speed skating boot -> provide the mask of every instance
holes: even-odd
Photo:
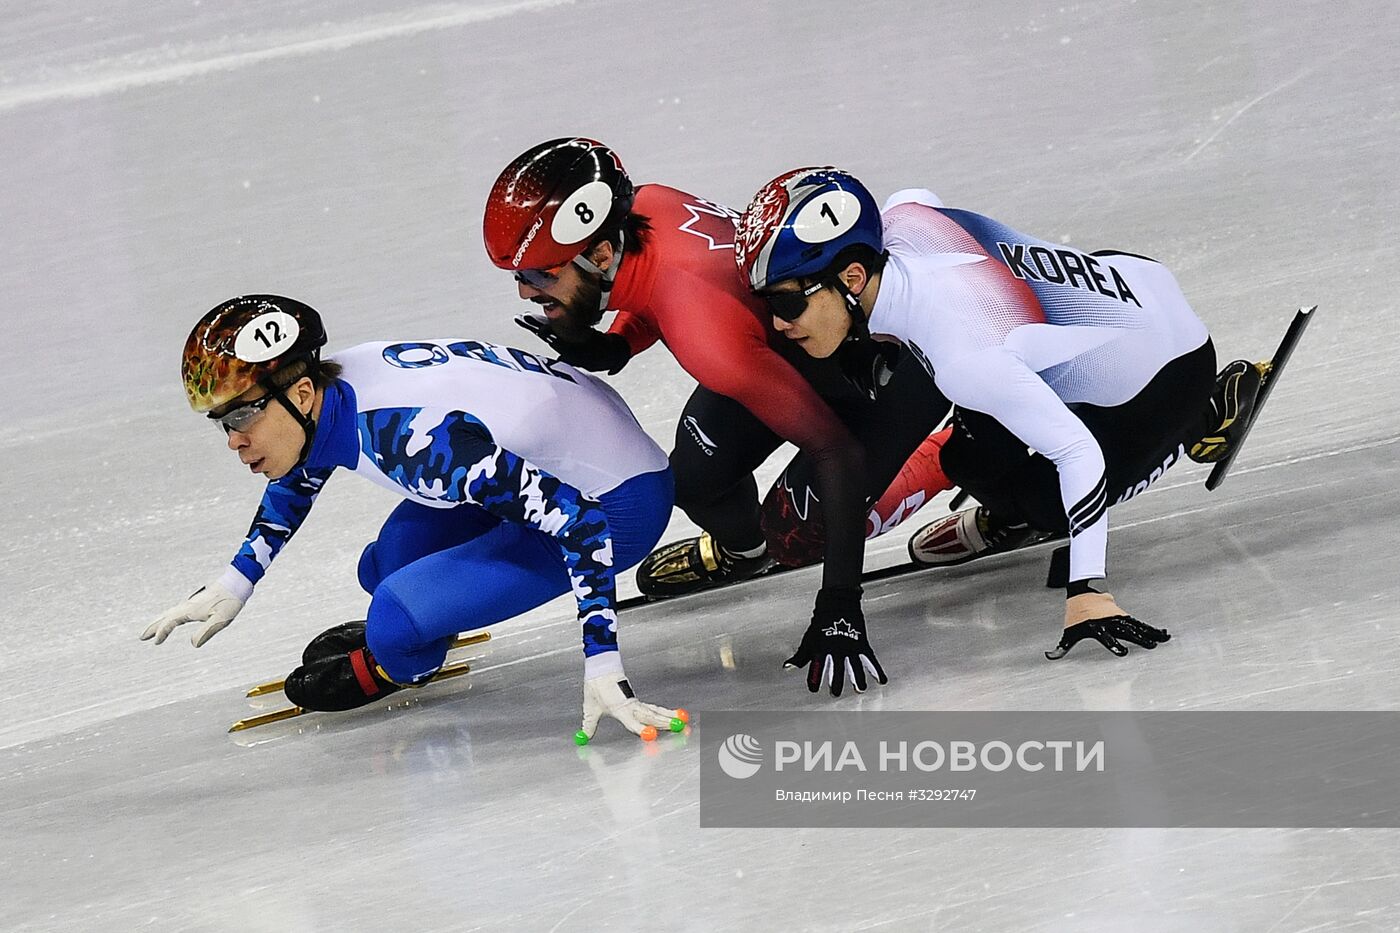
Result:
[[[736,556],[718,544],[706,531],[696,538],[684,539],[658,548],[642,561],[637,570],[637,585],[643,595],[653,598],[670,598],[746,580],[766,572],[774,566],[775,561],[767,552],[753,559]]]
[[[314,637],[305,648],[302,657],[303,665],[310,664],[317,660],[339,654],[344,654],[356,648],[366,647],[366,622],[361,620],[343,623],[332,627]]]
[[[946,516],[923,527],[911,537],[908,547],[910,557],[915,563],[933,566],[953,566],[992,554],[1005,552],[1058,537],[1055,533],[1040,532],[1025,524],[1009,525],[998,522],[986,507],[980,506]]]
[[[367,647],[359,647],[349,652],[323,657],[297,668],[286,679],[283,692],[292,703],[306,710],[327,712],[355,709],[396,692],[403,686],[392,681],[378,665]]]
[[[1269,369],[1269,364],[1237,360],[1227,365],[1217,376],[1215,390],[1211,397],[1210,427],[1205,436],[1193,442],[1188,450],[1188,456],[1197,463],[1214,463],[1224,458],[1247,427],[1252,417],[1256,400]]]

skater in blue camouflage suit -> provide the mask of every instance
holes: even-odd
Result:
[[[242,463],[270,480],[243,545],[223,574],[153,622],[141,636],[160,644],[181,623],[202,623],[192,640],[199,647],[233,620],[273,561],[305,519],[326,481],[337,468],[348,469],[404,496],[360,561],[359,582],[372,597],[366,623],[347,623],[319,635],[285,685],[288,698],[307,709],[351,709],[404,687],[422,684],[441,666],[454,636],[522,613],[570,590],[576,597],[585,657],[583,730],[591,737],[602,714],[611,715],[632,731],[667,727],[677,712],[637,701],[623,671],[617,638],[615,572],[639,562],[661,538],[672,508],[672,485],[665,455],[642,431],[620,397],[605,384],[560,362],[467,339],[368,343],[320,360],[325,337],[318,313],[302,303],[275,295],[232,298],[204,316],[186,343],[182,373],[192,407],[220,423]]]

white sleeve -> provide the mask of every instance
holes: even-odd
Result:
[[[888,197],[881,209],[881,214],[903,203],[915,203],[937,208],[945,206],[941,199],[930,190],[925,188],[905,188],[895,192]]]
[[[1108,522],[1105,465],[1102,449],[1087,427],[1019,356],[1005,347],[994,347],[965,356],[951,365],[939,366],[935,379],[948,398],[958,405],[990,415],[1029,447],[1051,460],[1058,469],[1060,490],[1071,536],[1070,581],[1100,578],[1105,575]]]

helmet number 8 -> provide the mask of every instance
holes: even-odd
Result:
[[[556,243],[570,245],[583,242],[598,231],[607,215],[607,206],[613,203],[613,191],[604,181],[593,181],[582,186],[571,194],[560,206],[551,223],[550,233]]]

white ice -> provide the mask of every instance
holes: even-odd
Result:
[[[222,930],[1356,930],[1400,927],[1400,838],[1385,830],[699,830],[696,733],[645,746],[614,728],[581,753],[570,744],[580,703],[577,626],[565,600],[498,628],[469,675],[395,705],[226,736],[226,724],[249,713],[244,687],[287,670],[313,632],[363,613],[354,560],[395,499],[349,477],[335,481],[235,625],[198,651],[180,633],[159,649],[135,637],[156,613],[218,573],[244,533],[260,490],[184,402],[175,371],[191,323],[218,300],[250,290],[292,294],[322,309],[336,344],[446,332],[536,348],[510,320],[522,305],[480,247],[481,206],[495,173],[527,145],[556,135],[591,134],[616,147],[634,175],[738,206],[767,178],[796,165],[835,163],[860,174],[880,196],[914,186],[1056,242],[1142,252],[1168,262],[1212,329],[1222,358],[1266,355],[1298,304],[1322,308],[1229,483],[1210,495],[1189,463],[1112,516],[1111,581],[1122,604],[1176,634],[1167,647],[1118,660],[1083,647],[1057,666],[1040,658],[1057,637],[1060,600],[1041,585],[1045,550],[868,588],[867,614],[892,683],[858,698],[812,697],[778,667],[803,630],[817,576],[811,571],[621,618],[629,674],[643,697],[696,709],[1395,709],[1400,702],[1397,596],[1397,159],[1400,155],[1400,8],[1387,2],[1118,2],[998,4],[505,0],[408,6],[386,0],[74,2],[0,8],[0,483],[4,612],[0,627],[0,928],[25,931]],[[659,346],[615,379],[648,430],[667,447],[690,381]],[[870,547],[871,567],[900,560],[909,525]]]

